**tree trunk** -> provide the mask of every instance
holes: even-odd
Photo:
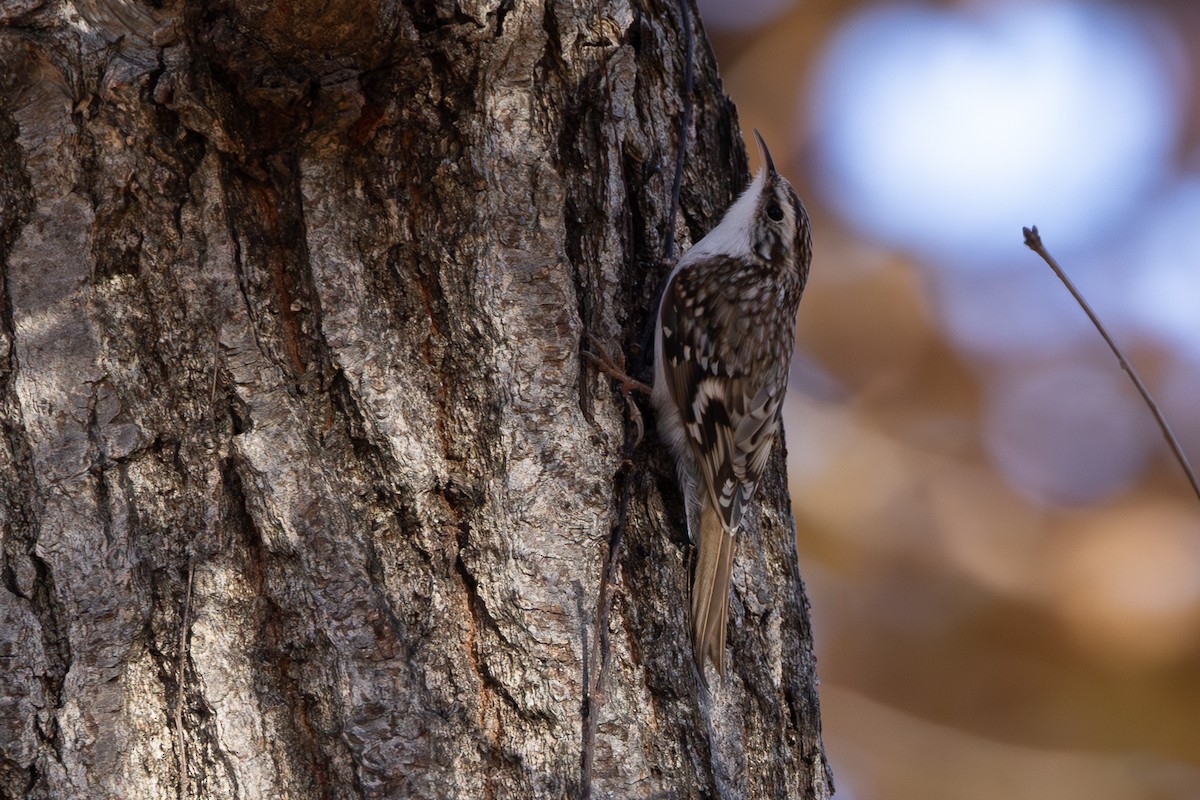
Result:
[[[7,0],[0,8],[0,368],[3,577],[0,596],[0,796],[18,798],[672,797],[825,798],[832,792],[820,739],[810,630],[795,555],[781,444],[747,523],[734,574],[729,675],[706,692],[693,668],[686,616],[688,550],[680,495],[664,451],[651,433],[627,462],[624,400],[580,355],[585,332],[614,352],[635,350],[665,275],[664,236],[686,244],[706,232],[746,180],[746,158],[707,43],[696,40],[695,125],[688,135],[679,229],[667,230],[687,52],[683,9],[653,2],[466,0],[158,3],[129,0]]]

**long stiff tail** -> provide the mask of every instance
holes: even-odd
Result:
[[[719,674],[723,679],[726,628],[735,540],[734,534],[724,528],[720,516],[711,506],[706,497],[701,512],[699,543],[691,594],[691,620],[694,655],[702,676],[704,671],[704,659],[706,655],[712,658]]]

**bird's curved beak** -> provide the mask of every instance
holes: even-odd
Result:
[[[768,173],[772,177],[777,177],[777,172],[771,154],[763,138],[757,129],[753,129],[759,151],[760,159],[763,163]]]

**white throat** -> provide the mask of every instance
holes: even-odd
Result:
[[[714,255],[722,255],[734,257],[751,256],[752,228],[758,203],[758,199],[765,181],[765,170],[760,169],[752,182],[725,214],[717,225],[688,251],[680,261],[679,267],[699,257]]]

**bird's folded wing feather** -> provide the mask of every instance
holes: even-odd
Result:
[[[781,392],[773,391],[745,369],[751,365],[739,365],[718,361],[716,342],[721,333],[697,324],[698,319],[713,321],[717,316],[694,308],[697,295],[687,283],[695,276],[687,269],[679,271],[667,288],[662,308],[662,350],[669,391],[678,409],[710,497],[727,530],[735,530],[765,468],[777,425]]]

